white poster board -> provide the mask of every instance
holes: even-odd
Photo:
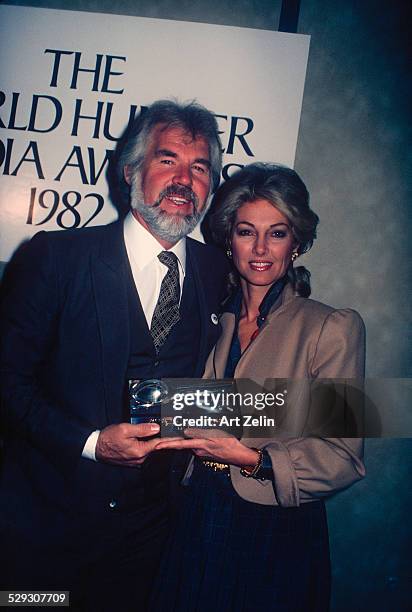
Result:
[[[309,36],[233,27],[92,13],[10,6],[0,6],[1,37],[0,138],[0,260],[7,261],[20,243],[41,229],[51,230],[108,223],[116,218],[117,213],[109,198],[106,177],[107,159],[132,116],[157,99],[175,97],[180,101],[197,100],[217,115],[224,151],[224,175],[229,175],[235,166],[258,161],[274,161],[292,166],[294,161],[309,46]]]

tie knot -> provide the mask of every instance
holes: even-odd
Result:
[[[162,251],[158,256],[158,258],[162,264],[163,264],[168,267],[166,268],[173,269],[177,269],[177,261],[178,261],[177,257],[173,252],[167,251]]]

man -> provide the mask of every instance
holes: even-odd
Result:
[[[169,462],[161,451],[156,452],[158,425],[128,425],[125,411],[128,379],[201,376],[207,355],[219,335],[216,314],[223,295],[226,268],[218,251],[185,237],[204,215],[211,193],[219,184],[221,153],[216,121],[207,110],[196,104],[182,105],[160,100],[138,118],[119,157],[119,172],[130,188],[131,211],[123,222],[75,231],[41,233],[33,238],[19,264],[17,278],[5,296],[2,357],[3,425],[6,429],[5,457],[0,486],[1,589],[71,589],[75,608],[91,610],[143,610],[152,577],[157,568],[167,528],[169,505]]]

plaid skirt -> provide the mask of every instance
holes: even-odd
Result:
[[[296,508],[282,508],[251,503],[238,496],[233,488],[229,475],[211,470],[196,459],[194,471],[188,486],[182,488],[182,494],[153,593],[149,612],[248,612],[264,608],[275,612],[325,612],[329,611],[330,586],[330,565],[328,532],[325,508],[322,501],[308,503]]]

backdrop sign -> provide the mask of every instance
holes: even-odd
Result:
[[[276,161],[293,166],[297,139],[309,45],[309,36],[232,27],[91,13],[0,5],[2,29],[0,48],[2,71],[0,90],[0,217],[1,238],[0,260],[7,261],[20,243],[41,229],[66,229],[108,223],[116,218],[117,212],[109,198],[106,174],[108,162],[120,136],[134,116],[156,99],[174,97],[182,101],[195,99],[215,113],[219,124],[224,152],[224,178],[235,168],[257,160]]]

